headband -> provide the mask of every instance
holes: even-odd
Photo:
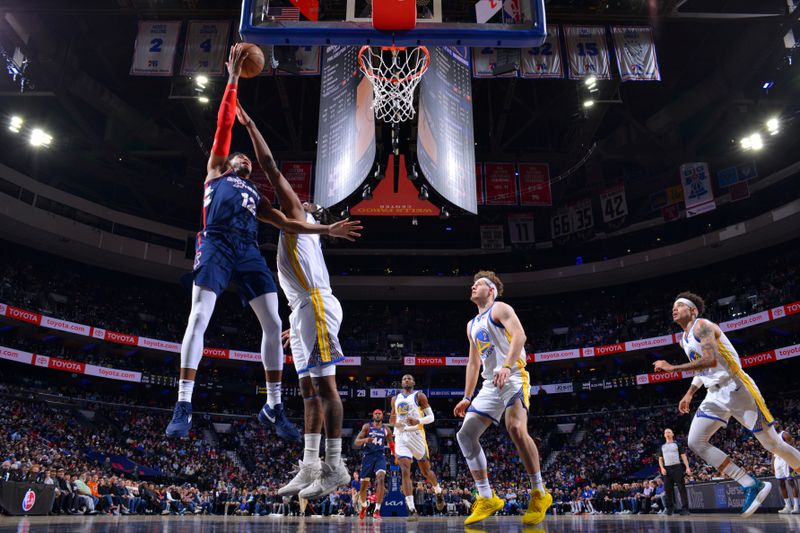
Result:
[[[691,308],[697,310],[697,307],[692,301],[685,298],[679,298],[677,299],[676,299],[675,303],[682,303]]]
[[[499,293],[496,285],[489,279],[485,277],[481,277],[475,282],[481,281],[485,283],[489,288],[494,289],[495,293],[495,298],[499,297]]]

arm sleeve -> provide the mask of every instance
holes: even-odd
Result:
[[[420,424],[425,425],[432,423],[435,419],[433,412],[430,406],[424,409],[423,414],[424,415],[420,420]]]
[[[217,127],[211,152],[216,155],[224,158],[228,156],[230,149],[232,128],[236,117],[237,91],[237,85],[233,84],[227,84],[218,113]]]

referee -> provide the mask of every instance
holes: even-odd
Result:
[[[684,480],[684,474],[691,474],[691,469],[686,455],[674,440],[674,434],[672,430],[667,428],[664,432],[665,443],[660,447],[659,460],[660,470],[664,479],[667,502],[666,515],[673,515],[675,505],[674,486],[677,483],[681,498],[682,505],[680,515],[689,515],[688,509],[689,505],[687,492]]]

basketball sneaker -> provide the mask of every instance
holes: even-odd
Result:
[[[742,488],[745,498],[741,517],[749,517],[757,510],[770,493],[772,485],[771,483],[758,480],[754,477],[751,476],[756,484],[752,486]]]
[[[382,520],[382,517],[380,513],[380,510],[375,510],[372,516],[373,520]]]
[[[189,431],[191,429],[192,411],[192,405],[190,402],[182,401],[178,401],[175,405],[173,413],[173,416],[166,429],[166,435],[169,437],[188,437]]]
[[[415,522],[419,520],[419,515],[418,510],[414,509],[408,511],[407,521],[411,522]]]
[[[311,464],[306,464],[299,460],[297,465],[290,473],[295,475],[287,484],[279,489],[277,493],[280,496],[292,496],[297,494],[302,490],[310,486],[319,476],[321,467],[319,462]]]
[[[552,495],[545,490],[536,489],[531,492],[531,496],[528,507],[522,518],[522,523],[526,525],[536,525],[543,521],[553,501]]]
[[[783,508],[778,511],[778,514],[788,514],[792,513],[793,509],[794,508],[790,505],[788,504]]]
[[[344,462],[340,462],[337,467],[333,468],[325,462],[321,463],[321,469],[319,474],[313,482],[313,483],[298,493],[299,497],[311,500],[325,496],[336,490],[340,486],[346,485],[352,480]]]
[[[368,506],[363,505],[359,506],[361,507],[359,513],[359,518],[360,520],[364,520],[366,517]]]
[[[464,521],[464,525],[468,525],[484,519],[492,515],[504,507],[505,502],[501,499],[493,492],[491,497],[484,497],[478,496],[472,506],[471,513]]]
[[[444,511],[445,506],[444,495],[443,491],[436,493],[436,509],[440,512]]]
[[[299,431],[288,418],[285,413],[283,404],[277,404],[271,408],[266,402],[258,415],[258,419],[262,425],[274,428],[278,436],[287,441],[292,442],[302,443],[303,439]]]

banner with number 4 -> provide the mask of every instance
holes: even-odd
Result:
[[[215,75],[222,75],[224,71],[224,62],[227,56],[230,30],[230,21],[190,21],[185,46],[181,74],[189,76],[198,74]]]

